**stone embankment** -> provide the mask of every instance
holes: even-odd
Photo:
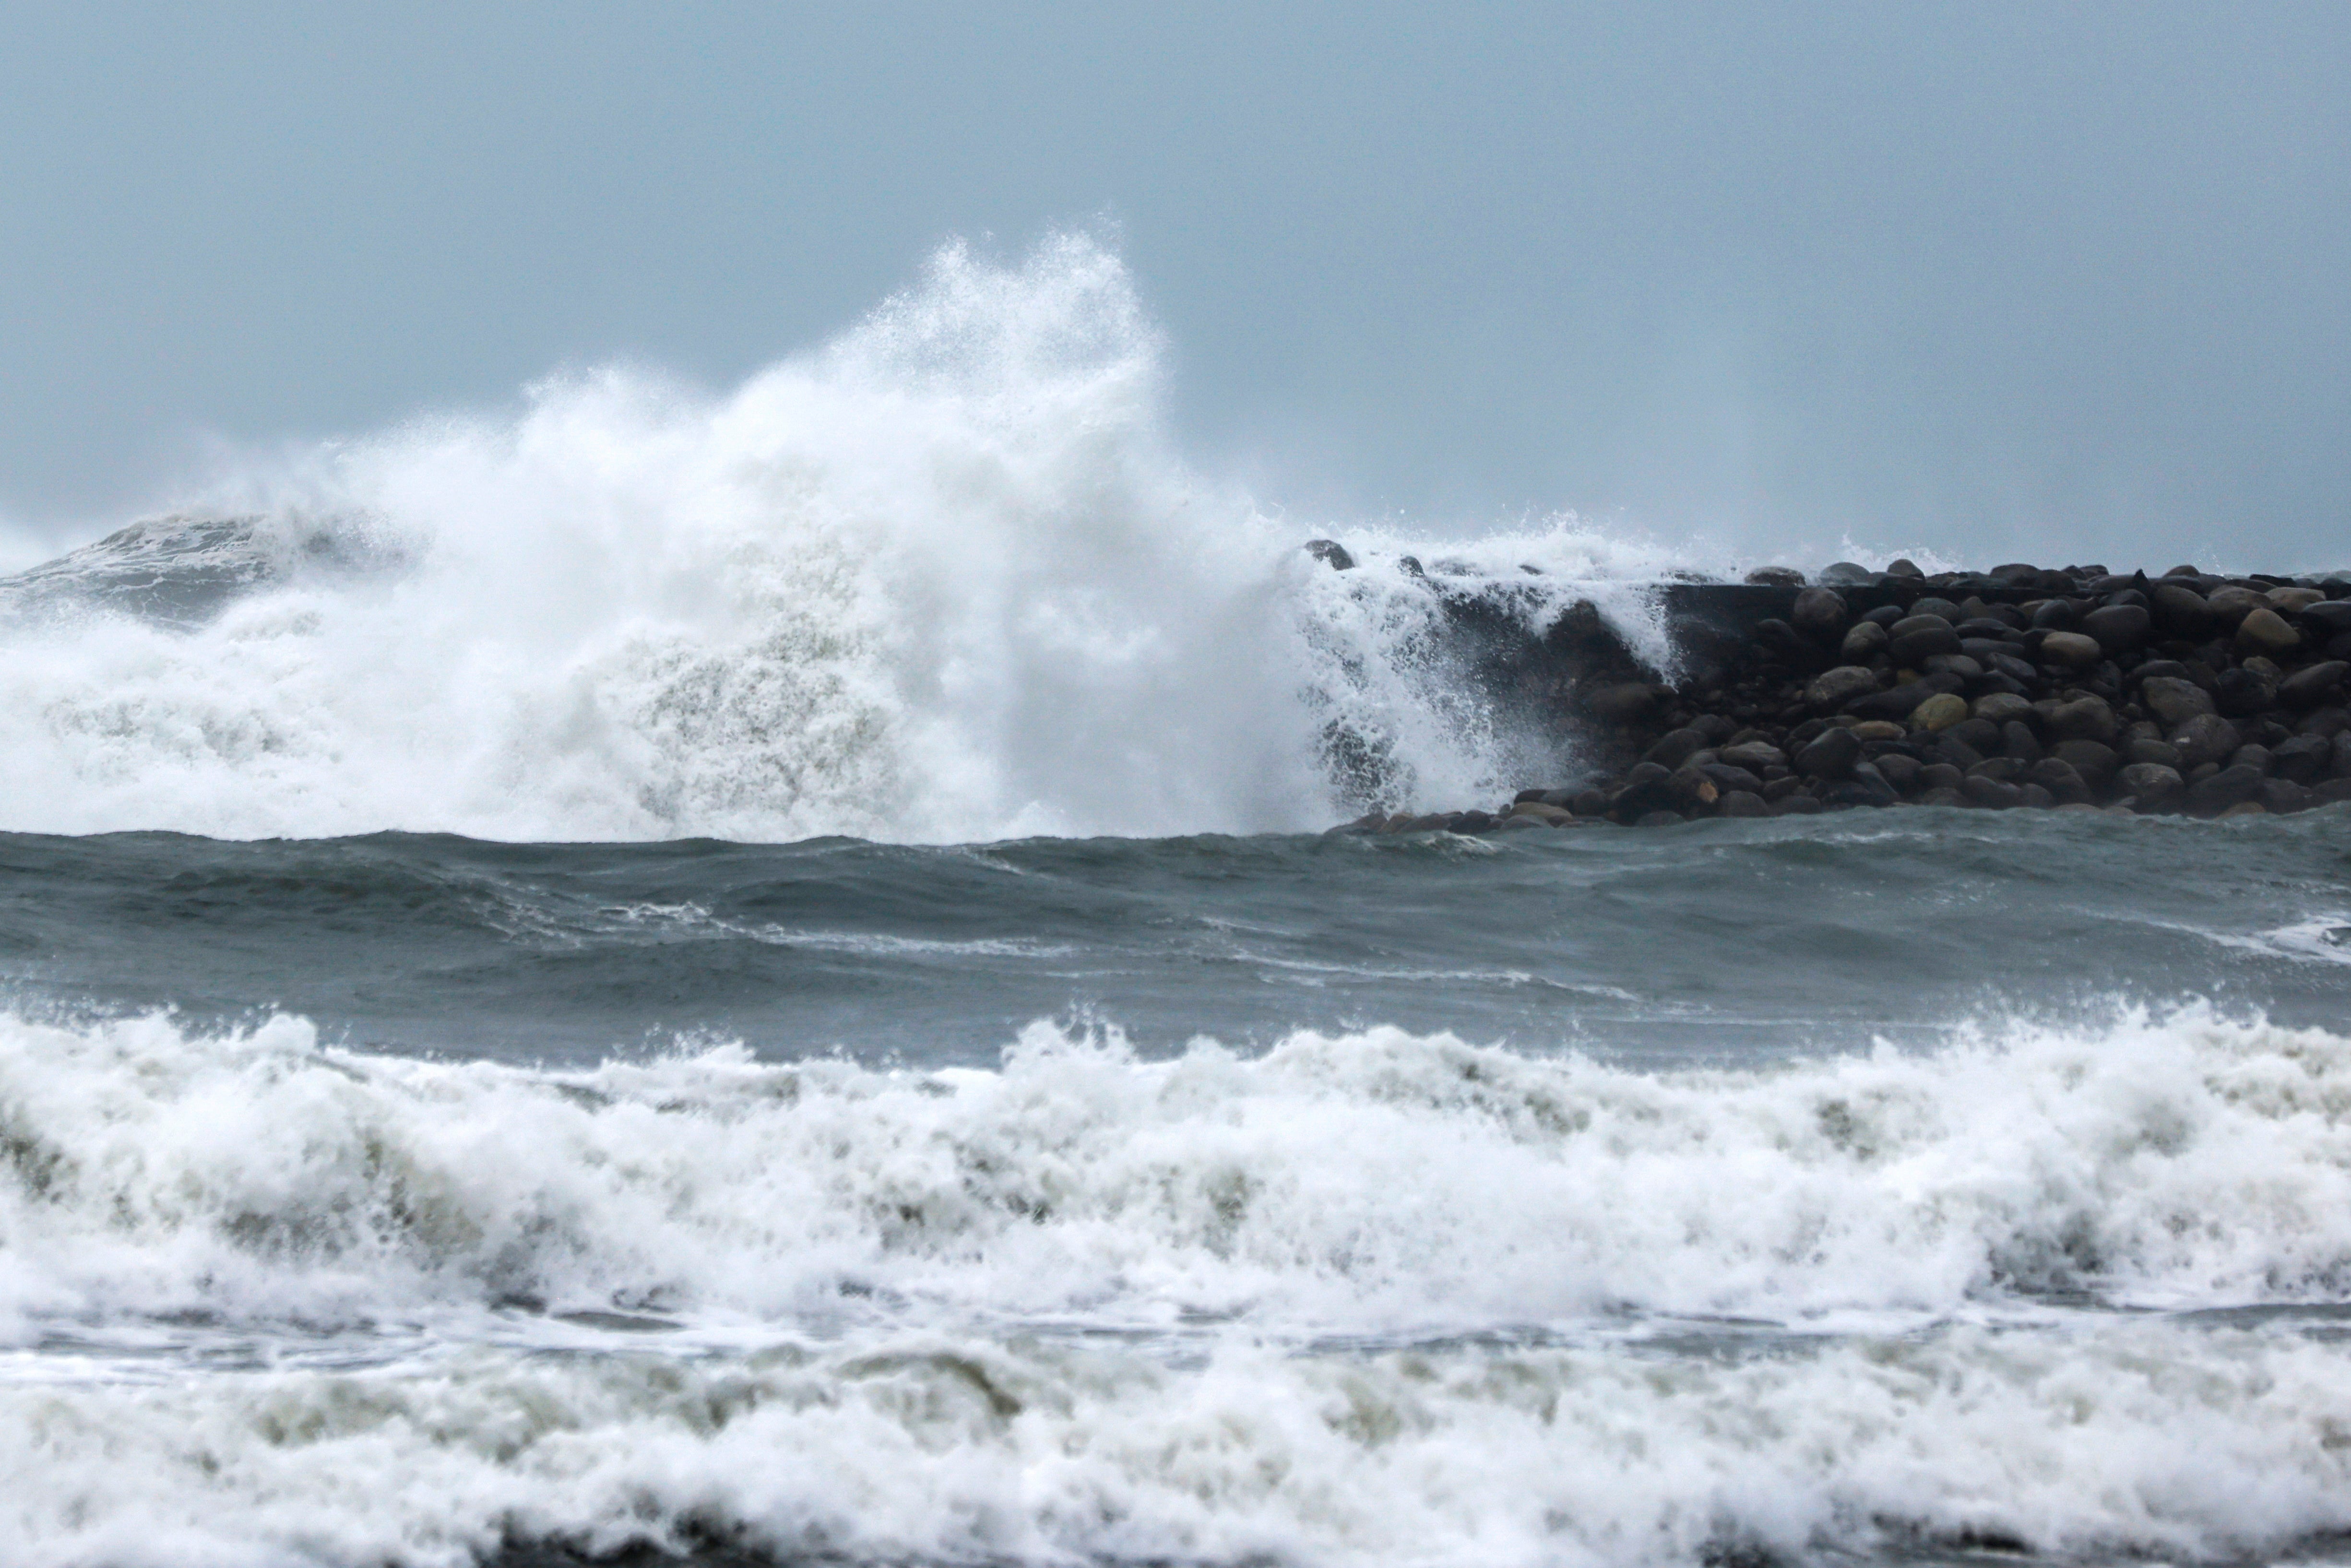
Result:
[[[1374,832],[1672,824],[1706,817],[1764,817],[1913,804],[1991,810],[2020,807],[2209,818],[2303,811],[2351,798],[2351,580],[2213,575],[2183,566],[2159,575],[2006,565],[1984,573],[1927,575],[1898,560],[1884,574],[1841,563],[1814,580],[1771,568],[1737,585],[1677,584],[1666,607],[1688,675],[1674,685],[1646,675],[1582,604],[1521,649],[1489,650],[1488,667],[1548,703],[1566,756],[1586,758],[1586,776],[1536,781],[1494,809],[1410,815],[1373,812],[1345,828]]]

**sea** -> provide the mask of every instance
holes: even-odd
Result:
[[[1653,828],[1332,835],[1364,810],[1489,807],[1579,765],[1541,707],[1465,679],[1429,582],[1509,584],[1530,617],[1588,599],[1669,679],[1655,587],[1761,563],[1560,517],[1470,527],[1300,517],[1201,475],[1169,433],[1166,346],[1115,255],[1076,236],[1004,264],[956,248],[841,337],[717,392],[625,368],[554,377],[507,409],[425,417],[369,437],[227,457],[131,528],[0,580],[0,1555],[6,1568],[569,1568],[576,1563],[1258,1568],[2333,1562],[2351,1558],[2351,809],[2218,821],[1921,808]],[[1298,548],[1325,534],[1359,559],[1341,573]]]

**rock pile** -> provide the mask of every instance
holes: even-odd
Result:
[[[1842,563],[1810,582],[1785,569],[1768,569],[1749,582],[1794,591],[1785,614],[1761,619],[1739,645],[1680,687],[1613,673],[1556,695],[1597,771],[1527,789],[1499,810],[1403,816],[1375,812],[1345,826],[1356,831],[1484,831],[1606,822],[1660,826],[1704,817],[1761,817],[1913,804],[1992,810],[2018,807],[2214,816],[2297,812],[2351,798],[2351,580],[2217,576],[2182,566],[2159,576],[2005,565],[1987,573],[1927,576],[1898,561],[1885,574]]]

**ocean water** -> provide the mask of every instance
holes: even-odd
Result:
[[[1522,706],[1464,681],[1411,574],[1516,582],[1530,616],[1588,597],[1667,669],[1646,591],[1670,574],[1743,566],[1555,520],[1459,540],[1289,518],[1191,473],[1162,430],[1160,343],[1114,256],[1075,238],[1004,267],[956,252],[841,339],[717,396],[616,371],[539,386],[520,408],[235,465],[135,532],[0,585],[0,1564],[193,1568],[576,1563],[1613,1565],[2331,1560],[2351,1542],[2351,811],[2220,822],[1915,810],[1667,828],[1353,839],[1320,831],[1361,807],[1484,804],[1576,761]],[[1334,574],[1296,547],[1338,532],[1365,564]]]

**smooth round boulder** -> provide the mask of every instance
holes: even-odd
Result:
[[[1727,765],[1749,770],[1761,775],[1766,768],[1787,766],[1787,756],[1779,747],[1759,740],[1724,747],[1718,753],[1719,761]]]
[[[2206,595],[2206,604],[2214,630],[2225,634],[2233,634],[2252,611],[2267,607],[2265,596],[2248,589],[2233,585],[2223,585]]]
[[[2277,700],[2288,707],[2300,710],[2316,706],[2331,699],[2345,684],[2346,675],[2351,675],[2351,664],[2339,660],[2330,660],[2309,666],[2288,676],[2278,684],[2276,690]]]
[[[1879,677],[1875,671],[1857,665],[1841,665],[1825,672],[1812,682],[1805,691],[1806,701],[1817,711],[1834,711],[1854,698],[1878,690]]]
[[[2073,669],[2086,669],[2094,667],[2105,659],[2105,651],[2095,638],[2083,633],[2059,631],[2048,632],[2041,642],[2040,657],[2044,664]]]
[[[2327,596],[2320,590],[2294,585],[2285,585],[2271,589],[2265,596],[2268,606],[2286,616],[2297,616],[2312,605],[2325,601]]]
[[[1706,747],[1707,737],[1703,732],[1693,727],[1687,727],[1668,732],[1645,753],[1643,760],[1656,763],[1669,769],[1677,768],[1693,755]]]
[[[2158,764],[2140,762],[2126,765],[2117,774],[2117,787],[2135,800],[2139,810],[2158,811],[2177,809],[2185,797],[2187,787],[2178,769]]]
[[[2199,640],[2210,632],[2213,616],[2203,596],[2186,585],[2166,582],[2152,588],[2149,603],[2155,626],[2165,635],[2192,641]]]
[[[1909,608],[1909,616],[1933,616],[1955,624],[1965,618],[1959,606],[1948,599],[1933,596],[1925,596],[1915,601]]]
[[[2141,685],[2139,701],[2168,729],[2176,728],[2193,717],[2216,712],[2212,696],[2190,680],[2169,676],[2156,676],[2146,679]]]
[[[2044,789],[2060,804],[2089,801],[2094,792],[2088,782],[2072,764],[2057,758],[2048,757],[2032,763],[2027,768],[2024,777],[2027,781]]]
[[[2119,756],[2113,748],[2101,742],[2085,738],[2060,742],[2051,748],[2051,756],[2072,766],[2081,777],[2094,788],[2101,788],[2115,773],[2120,763]]]
[[[2242,652],[2274,656],[2290,652],[2301,644],[2301,633],[2273,609],[2265,604],[2251,611],[2237,627],[2235,643]]]
[[[1583,699],[1585,709],[1602,722],[1612,725],[1634,724],[1646,716],[1656,706],[1656,694],[1645,683],[1625,682],[1603,685],[1586,694]]]
[[[2043,714],[2043,729],[2053,740],[2085,739],[2105,742],[2112,740],[2117,728],[2116,717],[2109,705],[2096,695],[2085,695],[2073,701],[2057,704]]]
[[[1782,587],[1802,587],[1805,580],[1804,574],[1799,570],[1782,566],[1767,566],[1755,569],[1746,574],[1744,580],[1747,585]]]
[[[1938,733],[1969,718],[1969,706],[1965,699],[1954,694],[1939,693],[1927,698],[1908,716],[1912,727],[1932,733]]]
[[[2031,722],[2034,716],[2031,703],[2022,696],[2003,692],[1991,694],[1977,699],[1970,708],[1971,716],[2002,727],[2011,722]]]
[[[2182,769],[2190,770],[2206,763],[2216,763],[2231,754],[2243,742],[2234,725],[2214,713],[2194,716],[2171,732],[2168,742],[2178,750]]]
[[[1761,818],[1771,814],[1769,806],[1760,794],[1745,790],[1733,790],[1725,793],[1718,803],[1717,815],[1727,818]]]
[[[1885,626],[1880,622],[1865,620],[1854,623],[1845,632],[1840,644],[1839,656],[1847,664],[1858,664],[1886,653],[1891,639]]]
[[[2024,800],[2023,791],[2019,786],[1980,774],[1970,774],[1962,781],[1961,793],[1971,804],[1987,809],[2004,809],[2021,805]]]
[[[2215,706],[2222,715],[2234,718],[2253,716],[2271,707],[2277,700],[2277,684],[2269,673],[2273,668],[2265,659],[2255,658],[2238,667],[2221,672],[2215,680],[2213,695]]]
[[[1818,575],[1818,581],[1824,585],[1835,587],[1849,587],[1866,586],[1875,580],[1877,574],[1865,567],[1852,561],[1839,561],[1829,564]]]
[[[2205,814],[2216,814],[2259,797],[2266,776],[2260,768],[2249,765],[2228,768],[2190,785],[2187,792],[2187,805],[2192,810]]]
[[[1839,643],[1845,631],[1848,618],[1847,606],[1842,596],[1827,587],[1806,588],[1797,595],[1789,619],[1795,629],[1819,643]]]
[[[2114,656],[2143,647],[2153,626],[2149,611],[2135,604],[2108,604],[2084,616],[2079,631],[2095,640],[2108,656]]]
[[[1938,615],[1914,614],[1894,624],[1889,630],[1889,654],[1896,664],[1916,669],[1930,655],[1959,653],[1960,641],[1952,621]]]

